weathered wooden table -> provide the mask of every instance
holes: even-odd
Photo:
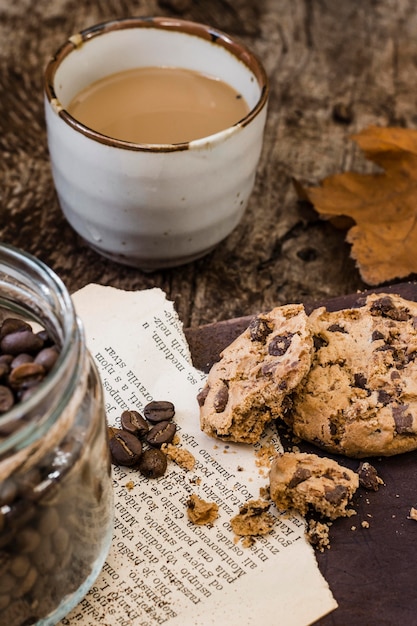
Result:
[[[316,213],[298,204],[292,180],[315,183],[328,174],[350,169],[365,171],[368,166],[349,136],[370,124],[412,126],[417,120],[415,77],[417,50],[417,18],[415,0],[261,0],[132,0],[76,3],[64,0],[41,0],[35,3],[20,0],[10,3],[0,1],[0,189],[0,240],[21,247],[42,259],[59,274],[71,292],[92,281],[132,290],[160,286],[174,302],[186,327],[258,312],[277,304],[349,293],[364,286],[344,240],[345,233],[318,219]],[[68,36],[94,23],[124,15],[170,15],[209,23],[240,38],[262,58],[272,85],[264,146],[255,187],[246,215],[239,227],[207,257],[184,267],[147,274],[104,260],[85,245],[61,216],[50,173],[43,115],[42,78],[47,59]]]
[[[370,167],[348,136],[370,125],[414,127],[417,122],[417,91],[415,85],[417,58],[417,0],[208,0],[115,0],[79,2],[68,0],[0,1],[0,241],[18,246],[40,258],[55,270],[72,292],[91,282],[132,290],[160,287],[174,303],[186,328],[257,313],[280,303],[321,300],[365,289],[345,241],[345,233],[320,219],[312,209],[298,202],[292,180],[316,184],[328,174],[351,169],[368,172]],[[168,15],[208,23],[241,39],[262,58],[271,82],[270,103],[263,150],[255,187],[246,215],[235,231],[208,256],[184,267],[149,273],[118,265],[97,255],[74,233],[61,214],[51,178],[43,114],[43,70],[50,56],[68,36],[97,22],[129,15]],[[350,624],[393,624],[380,600]],[[408,612],[399,613],[406,624],[417,609],[407,596]],[[325,575],[331,577],[336,564],[320,559]],[[350,614],[336,612],[322,623],[340,625],[339,616]],[[346,611],[349,593],[339,591]],[[398,559],[412,558],[410,554],[398,555]],[[341,561],[339,571],[347,571]]]

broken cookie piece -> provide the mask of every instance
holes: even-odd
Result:
[[[293,509],[303,515],[313,511],[330,520],[351,515],[355,513],[352,509],[347,508],[353,495],[359,487],[359,479],[357,474],[351,470],[340,465],[335,461],[312,454],[287,452],[277,456],[272,465],[270,473],[270,496],[280,510]]]
[[[268,512],[272,502],[259,499],[249,501],[240,507],[239,513],[229,521],[233,531],[237,536],[254,536],[267,534],[272,528],[276,521],[275,517]]]
[[[166,443],[161,446],[161,450],[166,454],[168,458],[175,462],[177,465],[186,470],[189,471],[193,470],[195,466],[195,458],[193,454],[184,448],[178,446],[171,443]]]
[[[208,525],[213,523],[218,518],[218,505],[213,502],[207,502],[200,498],[196,494],[192,494],[189,499],[187,505],[187,514],[188,518],[193,524],[200,525]]]
[[[326,548],[329,549],[330,547],[329,532],[329,524],[312,519],[309,519],[307,523],[306,533],[305,534],[307,539],[312,546],[317,550],[323,553]]]
[[[313,341],[307,325],[307,316],[302,305],[287,305],[274,308],[271,312],[255,317],[247,329],[221,353],[219,362],[213,365],[209,373],[206,385],[198,397],[200,408],[200,428],[209,435],[225,440],[247,443],[257,443],[267,423],[281,416],[285,406],[285,400],[307,373],[311,364]]]

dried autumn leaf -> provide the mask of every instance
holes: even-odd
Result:
[[[349,229],[346,239],[352,246],[351,255],[356,260],[362,279],[371,286],[397,278],[402,278],[417,272],[417,131],[409,129],[370,127],[360,133],[352,137],[364,152],[368,159],[384,170],[380,173],[364,174],[349,172],[332,176],[323,180],[321,186],[304,188],[304,194],[323,217],[346,216],[352,217],[356,224]]]

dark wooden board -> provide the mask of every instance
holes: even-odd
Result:
[[[389,626],[417,624],[417,589],[415,569],[417,560],[417,522],[408,518],[411,507],[417,507],[417,451],[388,458],[369,459],[386,484],[376,492],[368,492],[363,489],[358,490],[354,502],[357,516],[336,520],[330,528],[330,549],[317,553],[319,568],[328,582],[339,605],[338,609],[317,622],[321,626]],[[246,328],[252,316],[248,316],[186,331],[195,366],[206,372],[219,357],[221,350],[225,347]],[[308,311],[317,305],[322,305],[331,310],[360,306],[366,292],[305,304]],[[396,293],[410,300],[417,301],[417,283],[411,282],[383,288],[378,291]],[[356,471],[360,461],[333,456],[339,462]],[[323,455],[324,453],[311,445],[299,444],[302,450]],[[362,528],[362,522],[369,523],[369,528]],[[282,437],[284,448],[287,441]]]

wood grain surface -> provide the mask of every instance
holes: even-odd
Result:
[[[415,76],[417,53],[417,14],[415,0],[214,0],[21,0],[0,0],[0,240],[32,252],[57,272],[72,293],[91,281],[131,290],[161,287],[174,302],[185,326],[194,326],[255,313],[281,303],[338,296],[364,287],[344,239],[345,233],[318,219],[314,211],[297,202],[292,179],[316,184],[325,175],[349,169],[368,172],[369,166],[348,136],[370,124],[414,126],[417,119]],[[61,213],[52,182],[46,142],[43,108],[43,73],[47,60],[68,36],[95,23],[130,15],[170,15],[207,23],[230,33],[252,48],[263,61],[272,85],[264,146],[254,191],[245,217],[235,231],[208,256],[183,267],[147,274],[104,259],[87,247],[66,222]]]
[[[213,342],[204,355],[200,352],[200,367],[207,368],[225,337],[232,337],[249,316],[287,302],[317,302],[366,289],[351,257],[344,232],[319,219],[313,209],[298,202],[292,180],[316,184],[326,175],[352,169],[363,172],[372,170],[349,137],[371,124],[410,127],[417,126],[417,91],[415,85],[417,58],[417,1],[413,0],[41,0],[0,0],[0,241],[20,247],[41,259],[57,272],[71,292],[91,282],[132,290],[160,287],[172,299],[185,326],[194,352],[206,342]],[[104,259],[87,247],[66,222],[60,210],[51,178],[43,111],[43,70],[51,55],[69,36],[98,22],[129,16],[166,15],[203,22],[231,33],[256,52],[265,65],[271,87],[264,145],[254,191],[244,218],[236,230],[207,257],[182,267],[147,274]],[[414,624],[417,619],[416,595],[414,582],[415,532],[410,540],[406,508],[415,503],[415,460],[410,454],[392,461],[386,474],[385,513],[381,514],[379,491],[361,504],[360,515],[375,515],[369,533],[358,531],[354,541],[338,542],[318,560],[323,573],[337,583],[335,594],[342,607],[320,623],[335,626]],[[240,317],[244,320],[219,326],[217,322]]]

